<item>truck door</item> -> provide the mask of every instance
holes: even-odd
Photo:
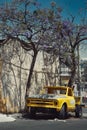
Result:
[[[71,109],[75,108],[75,100],[73,94],[73,92],[71,88],[68,88],[68,107]]]

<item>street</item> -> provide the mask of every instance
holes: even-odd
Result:
[[[15,120],[17,121],[6,123],[7,122],[3,123],[0,123],[0,130],[22,130],[20,129],[27,130],[46,130],[44,129],[51,130],[75,130],[79,129],[80,130],[87,130],[87,114],[85,113],[83,113],[83,117],[81,119],[77,118],[76,118],[73,116],[72,116],[65,120],[60,120],[52,116],[49,115],[45,116],[47,115],[43,116],[45,115],[39,115],[38,117],[31,119],[30,118],[25,116],[23,117],[20,116],[20,117]],[[82,110],[85,111],[86,113],[86,110]]]
[[[78,130],[76,129],[83,130],[87,130],[87,120],[86,118],[80,119],[75,119],[71,118],[73,119],[61,120],[56,120],[58,119],[50,120],[51,119],[47,120],[42,119],[44,120],[37,120],[23,119],[19,119],[14,122],[6,123],[0,123],[0,130],[23,130],[21,129],[26,130],[46,130],[44,129],[51,130],[59,130],[57,129],[62,130]]]

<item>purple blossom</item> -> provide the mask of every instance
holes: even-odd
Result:
[[[28,31],[27,30],[24,34],[24,37],[25,35],[28,39],[29,38],[31,37],[31,33]]]
[[[63,21],[62,25],[65,32],[69,34],[72,34],[73,27],[71,23],[68,21]]]
[[[85,34],[86,32],[87,34],[87,28],[83,28],[82,27],[81,32]]]
[[[46,18],[45,21],[45,23],[48,23],[48,18]]]
[[[49,47],[45,44],[44,43],[43,48],[47,48]]]
[[[33,2],[33,3],[36,7],[40,7],[42,5],[38,2]]]
[[[19,32],[19,30],[17,28],[12,30],[12,35],[17,36]]]
[[[63,28],[67,28],[68,27],[70,23],[67,21],[63,21]]]

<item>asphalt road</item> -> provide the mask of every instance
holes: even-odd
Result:
[[[73,115],[68,118],[69,119],[64,120],[60,120],[51,115],[39,115],[35,118],[31,119],[29,117],[25,116],[17,116],[17,120],[13,122],[4,123],[0,123],[0,130],[87,130],[87,112],[86,114],[87,109],[85,109],[83,110],[84,114],[83,112],[83,117],[81,119],[77,118],[76,119]]]
[[[19,119],[14,122],[6,123],[0,123],[0,130],[46,130],[44,129],[49,130],[79,130],[77,129],[82,130],[87,130],[87,119],[83,118],[85,119],[75,119],[71,118],[73,119],[63,120],[52,119],[48,120],[50,119],[46,120],[42,119],[41,121],[41,119],[39,120],[21,119],[19,121]]]
[[[49,130],[79,130],[77,129],[82,130],[87,130],[87,118],[85,117],[84,117],[80,119],[72,117],[68,118],[70,119],[63,120],[59,120],[55,118],[47,116],[48,117],[42,116],[40,117],[35,119],[23,118],[18,118],[16,121],[7,123],[0,123],[0,130],[46,130],[44,129]]]

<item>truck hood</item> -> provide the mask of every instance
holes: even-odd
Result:
[[[31,98],[35,98],[48,99],[55,99],[62,98],[66,98],[66,95],[61,95],[63,94],[58,95],[52,94],[44,94],[40,95],[34,95],[29,97]]]

